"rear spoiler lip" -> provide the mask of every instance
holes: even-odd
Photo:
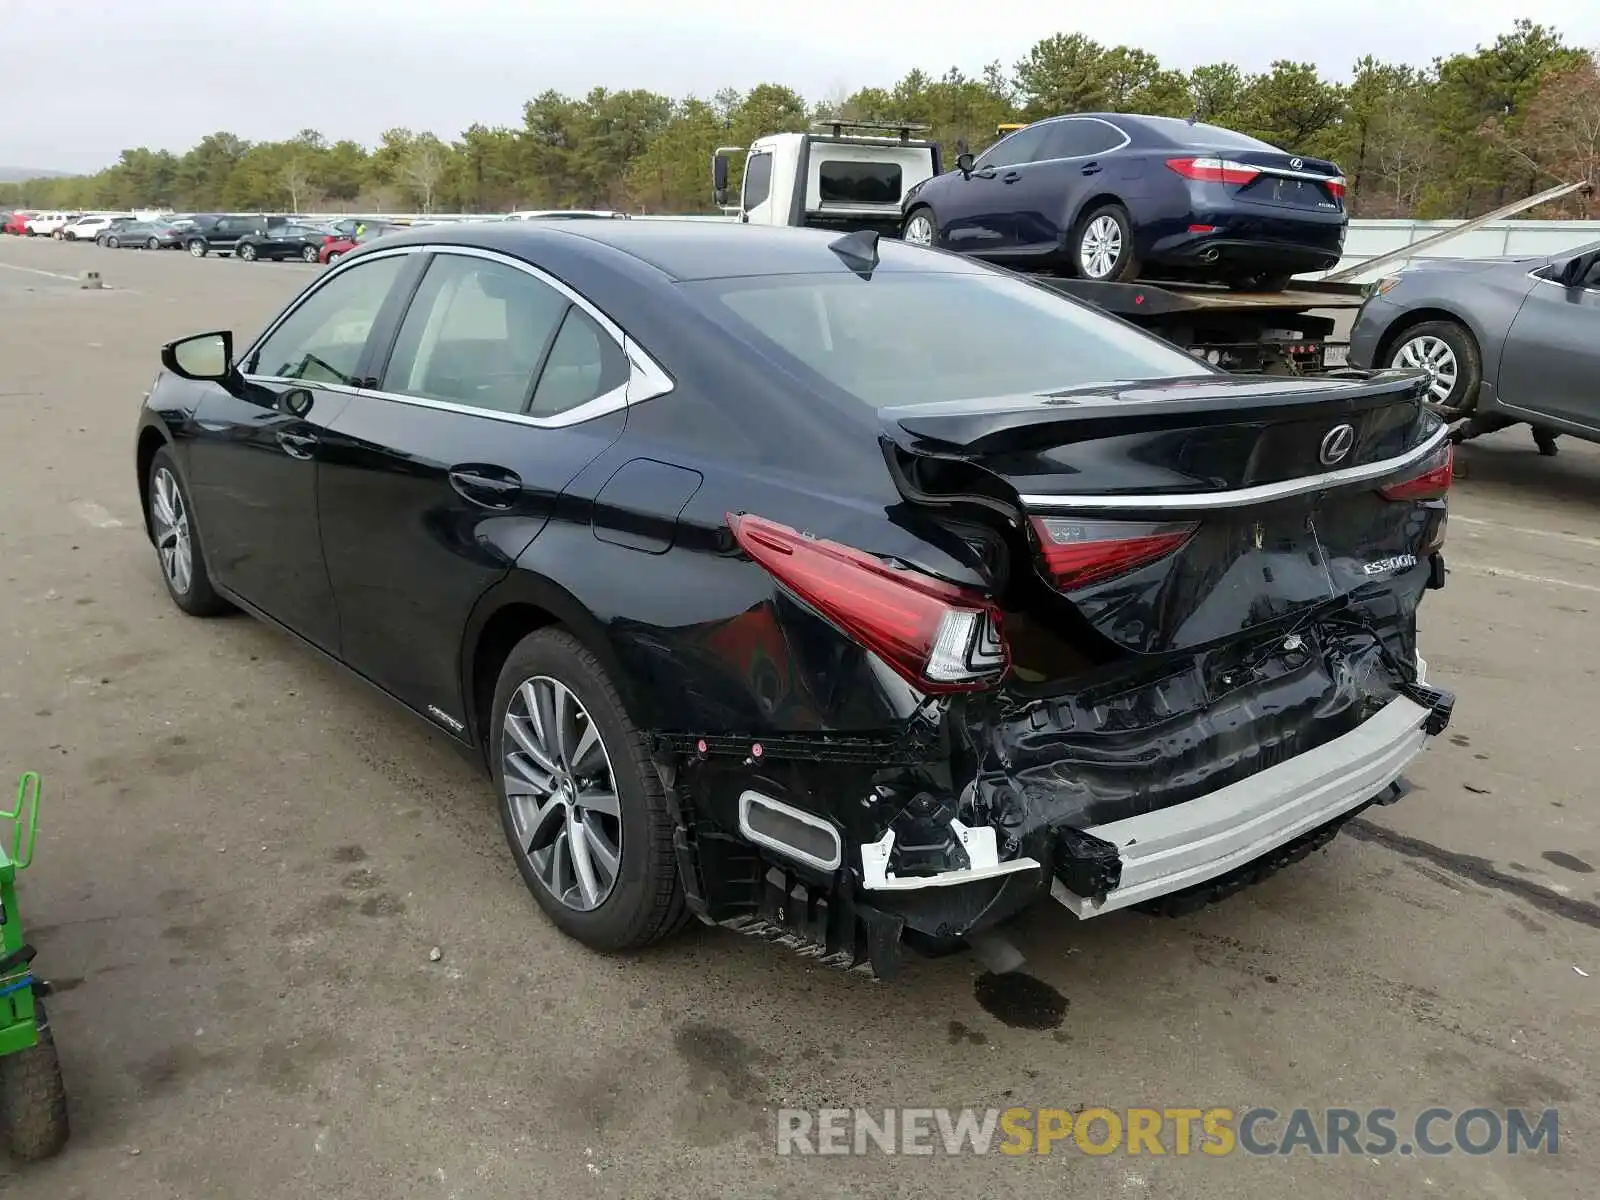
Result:
[[[1206,493],[1070,494],[1020,494],[1019,499],[1029,512],[1041,514],[1095,510],[1154,512],[1240,508],[1379,479],[1421,464],[1449,442],[1450,429],[1441,423],[1428,438],[1397,457],[1315,475],[1238,489]]]

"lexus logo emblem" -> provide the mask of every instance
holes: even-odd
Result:
[[[1324,437],[1321,443],[1319,455],[1320,462],[1325,466],[1332,467],[1345,459],[1354,445],[1355,433],[1353,426],[1346,423],[1334,427]]]
[[[1289,164],[1291,169],[1300,170],[1303,166],[1303,159],[1297,157],[1291,159]]]

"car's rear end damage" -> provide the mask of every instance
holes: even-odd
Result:
[[[683,730],[657,737],[657,763],[677,814],[680,864],[693,907],[708,920],[779,939],[836,963],[891,973],[902,941],[935,948],[973,937],[1048,894],[1081,919],[1134,906],[1173,912],[1237,888],[1325,843],[1356,811],[1400,797],[1406,766],[1449,721],[1454,697],[1427,684],[1416,644],[1415,610],[1425,590],[1440,586],[1450,452],[1443,427],[1421,405],[1426,383],[1409,374],[1353,374],[1313,382],[1204,376],[1032,397],[883,409],[883,456],[905,504],[889,518],[968,566],[958,581],[747,512],[728,516],[736,548],[773,578],[772,598],[740,617],[742,636],[776,679],[772,696],[835,690],[821,712],[856,706],[851,722],[775,719],[782,736]]]

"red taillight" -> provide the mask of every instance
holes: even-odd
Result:
[[[785,525],[748,514],[728,514],[728,524],[741,548],[788,590],[926,694],[978,690],[997,682],[1010,666],[1009,652],[1002,636],[999,611],[982,595],[911,569],[894,567],[871,555],[834,542],[810,538]]]
[[[1030,521],[1038,539],[1045,570],[1054,586],[1065,592],[1132,571],[1168,555],[1188,541],[1197,527],[1196,523],[1148,523],[1117,521],[1084,521],[1075,519],[1035,517]]]
[[[1426,461],[1420,473],[1406,480],[1380,488],[1380,493],[1387,501],[1410,501],[1439,499],[1445,496],[1451,484],[1453,472],[1453,445],[1447,444]]]
[[[1346,180],[1342,177],[1336,177],[1322,181],[1333,198],[1342,202],[1346,194]]]
[[[1215,232],[1217,227],[1213,225],[1201,224],[1191,224],[1188,228],[1188,232],[1192,234],[1207,234]]]
[[[1250,165],[1213,157],[1170,158],[1165,165],[1184,177],[1192,180],[1240,185],[1248,184],[1260,174],[1259,169]]]

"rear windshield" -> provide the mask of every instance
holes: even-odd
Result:
[[[872,407],[1012,395],[1045,394],[1091,383],[1209,375],[1213,372],[1197,359],[1131,327],[1025,282],[997,274],[879,273],[867,281],[850,272],[692,281],[678,285],[707,301],[706,308],[726,328],[804,374],[810,372]]]
[[[1200,123],[1193,123],[1175,118],[1143,118],[1146,124],[1173,144],[1189,148],[1206,149],[1263,151],[1281,154],[1279,148],[1258,139],[1221,127]]]
[[[819,195],[822,203],[863,204],[896,204],[901,201],[903,171],[899,164],[849,161],[822,161],[819,167]]]

